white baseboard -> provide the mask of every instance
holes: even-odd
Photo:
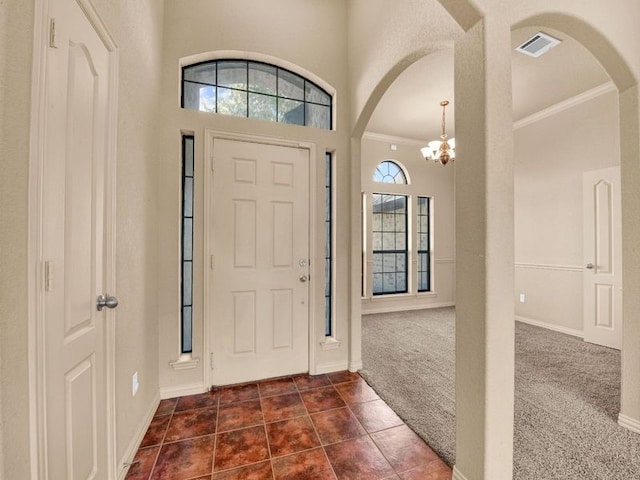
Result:
[[[160,398],[165,399],[188,395],[203,393],[207,390],[203,383],[196,383],[192,384],[182,385],[177,386],[160,388]]]
[[[374,314],[383,313],[391,313],[401,311],[419,310],[426,309],[438,308],[447,307],[451,307],[455,306],[455,302],[442,302],[438,303],[421,304],[411,305],[390,305],[378,307],[365,307],[363,304],[362,311],[362,315]]]
[[[124,455],[117,465],[118,476],[118,480],[123,480],[128,472],[129,468],[128,466],[133,460],[158,407],[160,400],[160,395],[156,393],[156,395],[145,415],[145,416],[132,440],[125,451]]]
[[[341,361],[339,362],[335,362],[322,364],[316,366],[314,374],[323,374],[336,372],[346,370],[348,369],[348,365],[346,361]]]
[[[631,418],[620,413],[618,419],[618,424],[623,427],[635,433],[640,434],[640,421]]]
[[[363,363],[361,359],[357,361],[351,361],[348,366],[348,370],[351,372],[357,372],[357,371],[362,369],[363,367]]]
[[[454,466],[453,469],[453,473],[452,480],[468,480],[466,476],[460,472],[457,468],[457,466]]]
[[[537,320],[522,316],[515,316],[515,320],[524,323],[544,328],[566,334],[574,336],[579,338],[584,339],[584,332],[582,331],[560,326]]]

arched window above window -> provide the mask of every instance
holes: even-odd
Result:
[[[396,163],[387,159],[377,166],[372,179],[376,182],[384,183],[407,184],[407,178],[402,168]]]
[[[332,129],[332,96],[313,82],[295,73],[277,66],[255,61],[225,59],[205,62],[182,67],[182,108],[209,112],[326,129]]]

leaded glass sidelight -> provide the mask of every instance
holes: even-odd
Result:
[[[332,336],[332,233],[333,214],[332,212],[333,164],[333,157],[331,153],[326,153],[325,162],[325,199],[326,203],[325,212],[325,336]]]
[[[193,209],[194,197],[194,137],[185,135],[182,139],[182,156],[183,160],[182,177],[182,221],[181,260],[181,353],[192,353],[193,302],[193,223],[194,213]]]
[[[430,279],[431,266],[430,243],[430,197],[417,197],[417,240],[418,246],[417,250],[418,260],[418,292],[426,292],[431,290]]]
[[[182,107],[186,109],[259,119],[268,121],[300,125],[326,129],[332,129],[332,96],[313,82],[291,71],[261,62],[224,59],[182,67]]]

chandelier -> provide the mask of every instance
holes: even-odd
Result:
[[[449,161],[455,159],[455,138],[447,139],[447,135],[445,131],[445,109],[449,102],[448,100],[443,100],[440,104],[442,107],[442,129],[441,140],[430,141],[427,145],[420,150],[425,160],[432,160],[445,166]]]

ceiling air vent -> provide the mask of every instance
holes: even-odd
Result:
[[[539,57],[553,47],[559,44],[562,41],[542,32],[538,32],[530,38],[517,47],[516,50],[524,54],[534,57]]]

